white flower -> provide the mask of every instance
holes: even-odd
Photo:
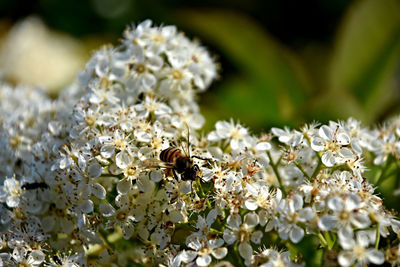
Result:
[[[243,149],[247,144],[246,139],[249,137],[248,130],[239,124],[235,124],[232,119],[230,122],[224,121],[220,121],[215,124],[216,130],[212,132],[208,135],[208,141],[216,142],[220,140],[229,139],[229,143],[232,150],[236,150]]]
[[[244,222],[242,223],[241,215],[237,214],[229,215],[227,219],[227,226],[231,229],[225,229],[223,236],[224,239],[227,244],[232,244],[236,241],[240,242],[238,248],[240,254],[246,261],[250,260],[253,253],[253,250],[250,244],[250,240],[254,243],[259,244],[263,235],[261,231],[256,231],[252,230],[259,224],[259,218],[257,214],[252,211],[244,216]]]
[[[182,257],[182,261],[187,263],[192,261],[196,258],[196,264],[199,266],[208,266],[212,261],[211,255],[218,260],[222,259],[227,255],[228,249],[222,246],[225,242],[221,239],[215,239],[209,240],[199,235],[192,235],[186,242],[188,247],[195,251],[186,252]]]
[[[105,158],[111,158],[114,154],[116,149],[117,151],[115,157],[115,162],[118,167],[122,169],[127,168],[132,161],[134,156],[135,156],[134,152],[137,148],[131,145],[134,140],[130,140],[131,136],[120,131],[121,130],[115,130],[112,136],[103,136],[99,137],[100,143],[102,144],[101,151],[101,155]]]
[[[284,240],[290,239],[293,243],[298,243],[303,239],[304,235],[304,231],[301,227],[296,224],[301,221],[302,223],[310,221],[315,217],[314,211],[309,207],[303,208],[303,199],[299,194],[295,194],[288,199],[283,199],[279,204],[277,211],[280,215],[280,220],[278,224],[277,224],[279,236]]]
[[[327,206],[331,212],[322,216],[319,221],[318,225],[320,229],[326,231],[335,228],[339,231],[338,232],[339,240],[353,235],[353,230],[351,226],[358,228],[363,229],[367,227],[371,224],[368,213],[367,213],[361,209],[363,204],[359,195],[355,194],[349,194],[344,197],[334,196],[330,197],[327,202]]]
[[[271,127],[271,132],[276,136],[278,137],[279,141],[285,144],[295,147],[299,145],[303,140],[303,134],[295,130],[291,131],[290,132],[289,128],[285,127],[284,130],[277,128],[273,127],[272,129]]]
[[[342,247],[346,250],[339,252],[338,261],[341,266],[352,266],[355,262],[355,266],[365,266],[371,263],[379,265],[384,263],[385,258],[383,252],[378,250],[374,248],[369,248],[369,245],[375,241],[370,237],[375,235],[374,233],[370,234],[365,231],[359,231],[356,235],[356,240],[351,238],[347,238],[346,242],[341,243]]]
[[[321,158],[323,163],[328,167],[331,167],[337,164],[343,164],[346,159],[353,157],[354,152],[349,148],[351,141],[351,137],[338,125],[329,125],[331,126],[322,125],[318,132],[318,136],[313,136],[311,143],[311,148],[315,151],[319,152],[320,151],[324,152]]]
[[[18,206],[20,202],[20,198],[22,191],[20,183],[16,179],[15,177],[11,178],[6,178],[3,186],[0,186],[0,201],[7,204],[8,207],[13,208],[17,207]]]

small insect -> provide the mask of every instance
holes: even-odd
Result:
[[[26,190],[43,189],[47,189],[50,187],[44,182],[34,182],[32,183],[26,183],[21,186],[21,188]]]
[[[190,151],[189,130],[188,132],[187,143],[187,151],[185,152],[178,148],[174,146],[170,146],[170,147],[161,151],[160,156],[160,160],[167,164],[165,167],[171,169],[175,178],[175,179],[179,180],[176,173],[180,174],[182,180],[186,181],[187,180],[194,180],[199,177],[200,173],[200,169],[198,165],[194,163],[193,158],[197,158],[203,160],[207,160],[207,159],[195,155],[191,156]]]

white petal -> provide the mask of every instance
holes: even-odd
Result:
[[[176,223],[180,222],[183,218],[183,216],[181,212],[177,210],[171,210],[169,216],[170,220],[174,223]]]
[[[49,232],[53,229],[56,222],[56,218],[53,216],[47,216],[43,218],[42,219],[42,227],[44,232]]]
[[[311,148],[315,151],[320,152],[318,151],[323,151],[325,147],[325,143],[324,140],[318,137],[314,137],[312,140],[311,144]]]
[[[151,142],[152,138],[152,137],[151,133],[143,132],[145,131],[141,131],[137,133],[136,132],[136,136],[135,134],[137,140],[141,142],[147,142],[145,143]]]
[[[134,230],[134,226],[133,223],[129,222],[128,222],[124,224],[122,228],[122,231],[124,239],[128,240],[133,234]]]
[[[313,209],[311,207],[307,207],[298,211],[299,215],[299,216],[298,220],[302,222],[311,221],[314,217],[315,215]]]
[[[244,243],[240,243],[238,247],[239,253],[244,259],[250,259],[252,256],[253,250],[250,244],[246,242],[242,242]]]
[[[327,204],[328,208],[334,211],[341,211],[343,209],[342,198],[341,198],[337,196],[333,196],[328,199]]]
[[[116,157],[116,164],[119,168],[124,169],[129,166],[132,161],[132,157],[129,154],[127,150],[123,150],[117,154]]]
[[[298,226],[296,224],[292,229],[289,234],[289,238],[291,239],[293,243],[297,243],[301,241],[304,236],[304,230]]]
[[[269,223],[267,223],[264,231],[267,232],[271,231],[274,227],[274,222],[272,219],[267,222]]]
[[[156,83],[156,79],[155,76],[149,73],[144,73],[142,77],[142,84],[145,89],[149,89],[153,87]]]
[[[196,260],[196,264],[199,266],[207,266],[211,263],[212,259],[209,255],[203,255],[199,257]]]
[[[271,148],[271,144],[267,142],[261,142],[257,144],[255,149],[259,151],[263,151],[270,150]]]
[[[374,264],[380,265],[384,263],[385,258],[384,257],[384,253],[375,249],[368,249],[366,256],[370,262],[372,262]]]
[[[319,134],[323,139],[328,140],[332,140],[333,138],[334,133],[331,128],[325,125],[322,125],[319,130]]]
[[[239,140],[235,139],[232,139],[230,142],[230,146],[233,151],[235,151],[239,149],[240,147],[240,145]]]
[[[191,181],[181,181],[179,184],[179,192],[182,192],[180,193],[186,194],[192,191],[192,186]]]
[[[75,226],[75,224],[71,221],[65,218],[63,218],[59,219],[59,220],[61,232],[68,234],[69,234],[74,230]]]
[[[217,133],[216,131],[213,131],[208,134],[207,139],[211,142],[216,142],[220,140],[221,140],[221,138]]]
[[[338,143],[342,145],[346,145],[350,144],[350,138],[348,134],[344,133],[339,133],[337,136],[337,141],[340,142]]]
[[[236,240],[236,235],[231,231],[227,229],[225,229],[223,234],[223,238],[228,245],[233,244]]]
[[[139,237],[143,240],[148,240],[149,236],[149,232],[146,227],[144,227],[139,230],[141,231],[138,231],[138,233]]]
[[[222,259],[227,255],[228,251],[228,249],[224,247],[219,247],[221,248],[217,248],[211,251],[211,255],[212,254],[214,258],[218,259]]]
[[[294,196],[293,194],[292,201],[294,210],[298,211],[299,210],[303,207],[303,200],[302,196],[301,196],[297,194],[295,194]]]
[[[220,247],[224,244],[224,240],[220,238],[216,239],[212,239],[208,241],[209,243],[209,247],[212,248],[216,248]]]
[[[101,149],[100,153],[102,157],[107,158],[111,158],[113,156],[115,149],[114,145],[113,145],[107,144],[109,145],[103,145],[101,148]]]
[[[353,215],[351,218],[351,222],[355,227],[363,229],[363,228],[367,228],[371,223],[371,221],[368,214],[363,212],[359,212],[354,214]]]
[[[349,194],[345,200],[344,206],[347,211],[352,211],[359,208],[359,205],[361,201],[361,197],[357,194]]]
[[[85,213],[89,213],[93,212],[93,202],[90,200],[84,200],[80,205],[80,207],[81,211]]]
[[[126,194],[128,193],[130,189],[132,184],[130,179],[124,179],[120,180],[117,184],[117,192],[120,194]]]
[[[213,209],[207,214],[206,221],[207,225],[210,226],[211,226],[212,223],[216,220],[218,212],[217,213],[217,209]]]
[[[183,252],[179,254],[180,259],[184,262],[187,263],[191,262],[196,258],[197,254],[196,252],[192,251],[183,251]]]
[[[332,151],[327,150],[329,151],[327,151],[323,154],[321,158],[322,162],[325,166],[330,167],[334,166],[336,162],[336,160],[332,152]]]
[[[203,247],[203,245],[200,241],[201,235],[199,232],[196,232],[190,235],[186,238],[186,244],[188,247],[198,251],[199,250]]]
[[[42,263],[44,261],[45,257],[44,253],[42,251],[38,250],[33,250],[35,251],[32,251],[28,258],[28,262],[29,264],[38,265]]]
[[[150,179],[154,182],[159,182],[161,181],[163,176],[161,172],[162,171],[151,171],[150,174]]]
[[[325,214],[319,219],[318,224],[319,228],[324,231],[326,231],[330,230],[334,227],[336,226],[337,222],[337,217],[333,215]]]
[[[261,240],[263,236],[263,232],[259,230],[256,231],[251,234],[251,241],[256,244],[260,244]]]
[[[13,250],[12,256],[14,260],[18,262],[22,262],[25,257],[26,253],[26,249],[23,247],[15,247]]]
[[[272,129],[271,127],[271,132],[276,136],[278,137],[283,136],[288,134],[283,130],[279,128],[273,127]]]
[[[230,134],[231,126],[228,122],[224,121],[218,121],[216,124],[216,130],[219,136],[224,139],[230,137]]]
[[[365,248],[368,247],[369,243],[369,239],[368,232],[366,231],[358,231],[356,234],[357,244]]]
[[[348,251],[341,251],[338,256],[338,261],[341,266],[351,266],[355,261],[355,256],[352,252]]]
[[[114,215],[116,211],[115,210],[111,204],[107,203],[102,203],[99,205],[100,213],[101,215],[105,217],[109,217]]]
[[[151,181],[148,176],[144,175],[141,175],[137,180],[137,184],[140,190],[140,191],[145,192],[150,192],[154,189],[155,185],[154,182]]]
[[[227,219],[228,226],[233,229],[238,230],[240,227],[242,223],[242,220],[240,215],[238,214],[232,214],[234,215],[229,215]]]
[[[253,211],[257,209],[258,207],[257,201],[251,198],[248,199],[244,201],[246,202],[244,204],[247,209]]]
[[[91,193],[96,197],[99,199],[105,199],[106,195],[106,191],[104,187],[100,184],[98,183],[94,183],[93,182],[92,187]]]
[[[256,224],[257,226],[259,222],[259,218],[258,216],[255,212],[251,212],[247,214],[246,214],[244,218],[244,222],[251,228],[256,226]]]
[[[352,150],[348,148],[341,148],[339,151],[339,155],[344,159],[349,159],[353,158],[354,154]]]

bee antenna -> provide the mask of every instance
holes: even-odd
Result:
[[[185,123],[187,130],[187,156],[190,157],[190,136],[189,127],[187,123]]]

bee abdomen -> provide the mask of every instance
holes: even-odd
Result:
[[[181,155],[181,151],[179,148],[175,147],[170,147],[164,150],[160,153],[160,160],[164,161],[165,162],[174,162],[176,158],[180,156]]]

